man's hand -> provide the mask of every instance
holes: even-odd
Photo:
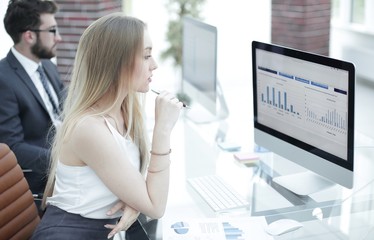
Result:
[[[117,204],[108,211],[107,215],[110,216],[114,214],[120,210],[124,211],[123,212],[122,216],[119,222],[115,225],[110,224],[106,224],[105,227],[112,230],[108,235],[108,239],[114,236],[118,232],[123,230],[127,230],[137,219],[140,213],[136,210],[127,205],[123,202],[118,202]]]

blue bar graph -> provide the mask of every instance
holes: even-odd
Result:
[[[287,92],[283,92],[276,89],[274,87],[266,86],[266,93],[261,93],[261,101],[275,107],[294,114],[299,115],[299,111],[298,113],[295,108],[294,110],[294,105],[288,103],[288,96]]]

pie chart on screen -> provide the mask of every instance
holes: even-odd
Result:
[[[171,228],[176,232],[174,233],[181,234],[179,235],[185,234],[189,231],[189,227],[188,223],[184,222],[177,222],[173,224],[172,223]]]

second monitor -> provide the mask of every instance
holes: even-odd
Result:
[[[226,118],[228,115],[227,107],[224,99],[223,94],[217,79],[217,28],[201,21],[190,17],[184,17],[183,21],[182,74],[183,93],[187,95],[191,100],[191,109],[187,112],[187,117],[196,123],[206,123]]]

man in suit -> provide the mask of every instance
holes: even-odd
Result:
[[[31,191],[35,194],[43,194],[47,178],[47,171],[49,166],[50,146],[55,128],[61,123],[59,116],[63,99],[63,85],[59,77],[56,66],[49,60],[56,55],[56,44],[62,40],[58,32],[55,17],[57,6],[53,1],[33,0],[10,0],[4,19],[5,29],[15,43],[5,58],[0,61],[0,142],[8,144],[16,156],[21,167],[30,171],[25,171],[25,176],[30,186]]]

